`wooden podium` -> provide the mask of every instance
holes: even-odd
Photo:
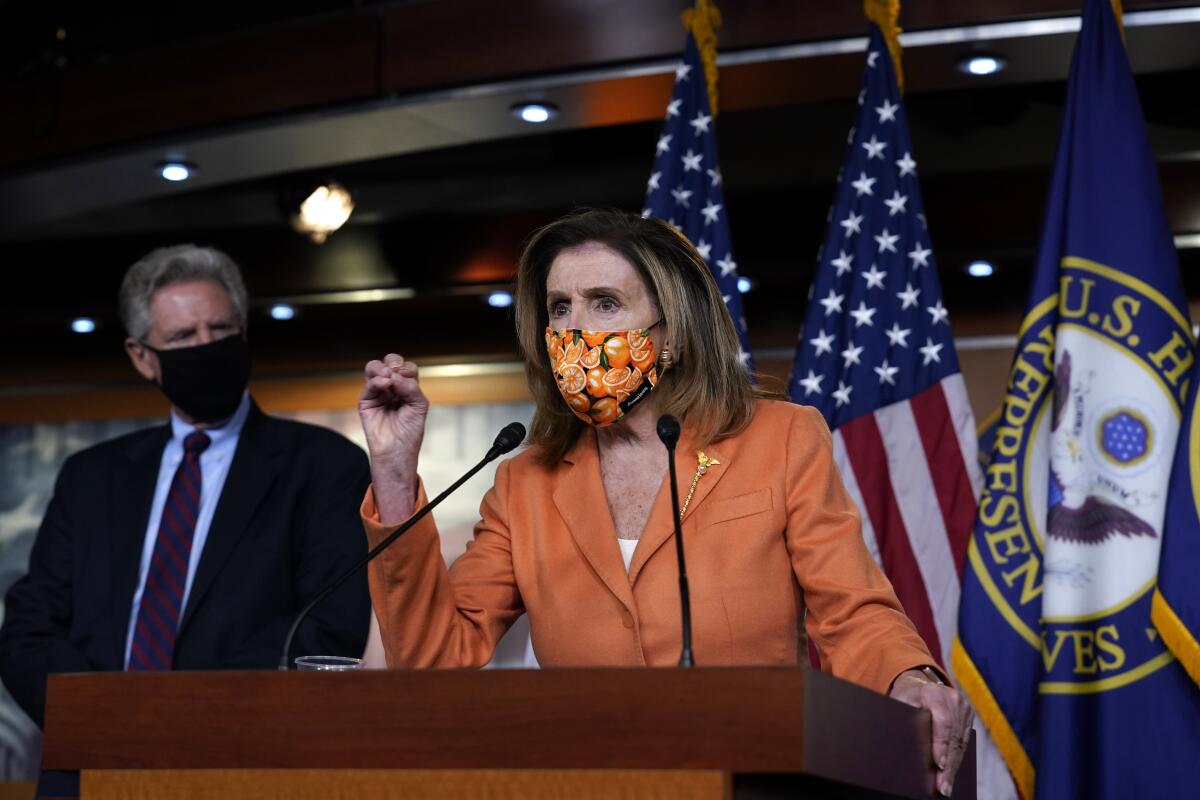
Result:
[[[740,797],[925,798],[933,796],[929,714],[826,675],[802,668],[755,668],[486,670],[482,671],[228,672],[103,673],[51,676],[49,683],[43,759],[44,769],[82,771],[82,798],[212,797],[363,798],[721,798]],[[975,798],[973,745],[958,776],[955,797]]]

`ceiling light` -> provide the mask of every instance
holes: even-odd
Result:
[[[94,332],[97,326],[93,319],[86,317],[79,317],[72,320],[71,325],[72,331],[81,334],[86,334]]]
[[[744,276],[740,276],[737,280],[737,288],[740,293],[745,294],[753,289],[753,282],[748,278]]]
[[[991,75],[1004,70],[1007,66],[1007,62],[1002,56],[980,54],[960,59],[956,67],[964,73],[976,76],[982,76]]]
[[[511,110],[513,114],[523,121],[532,124],[540,124],[548,122],[556,116],[559,111],[554,104],[539,102],[529,102],[514,105]]]
[[[272,318],[276,320],[283,321],[290,320],[294,318],[296,314],[295,307],[285,304],[275,304],[269,309],[269,313]]]
[[[981,260],[976,260],[969,263],[966,268],[967,273],[973,277],[979,278],[991,276],[994,272],[994,267],[990,262]]]
[[[497,308],[505,308],[511,306],[513,302],[513,298],[510,292],[504,291],[496,291],[490,293],[487,298],[488,305]]]
[[[169,161],[161,163],[157,166],[158,172],[163,179],[170,182],[182,182],[187,180],[191,177],[195,169],[193,165],[180,161]]]
[[[348,190],[333,181],[316,187],[300,204],[298,211],[291,219],[292,227],[299,232],[307,235],[316,243],[323,243],[331,233],[336,231],[345,224],[354,209],[354,202]]]

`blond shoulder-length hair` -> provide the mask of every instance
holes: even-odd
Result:
[[[548,318],[546,283],[552,263],[562,251],[587,243],[601,243],[619,254],[633,266],[650,290],[669,332],[673,366],[663,374],[652,395],[663,414],[672,414],[694,430],[705,444],[736,433],[749,425],[757,393],[739,360],[739,339],[720,292],[702,256],[686,238],[664,222],[617,210],[595,209],[574,212],[536,231],[525,247],[518,264],[515,305],[516,328],[536,409],[528,442],[543,449],[539,458],[548,465],[556,464],[568,452],[586,426],[564,403],[554,378],[544,339]]]

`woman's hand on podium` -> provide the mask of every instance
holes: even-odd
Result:
[[[913,706],[929,710],[932,716],[932,750],[935,763],[938,768],[937,789],[940,794],[949,796],[970,736],[974,714],[968,702],[960,692],[944,683],[934,675],[930,668],[906,670],[893,681],[889,696]]]

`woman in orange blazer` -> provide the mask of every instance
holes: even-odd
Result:
[[[932,657],[863,544],[858,513],[833,462],[830,433],[816,409],[757,397],[740,364],[735,330],[705,261],[683,236],[661,222],[614,211],[588,211],[566,217],[534,234],[517,268],[516,324],[536,407],[529,449],[500,465],[468,548],[447,571],[432,515],[413,528],[370,565],[369,582],[389,666],[478,668],[489,661],[496,643],[520,614],[528,613],[535,655],[543,666],[669,666],[677,663],[681,645],[680,604],[666,453],[654,430],[661,413],[682,418],[685,429],[676,450],[697,664],[801,664],[807,657],[805,631],[816,641],[824,671],[931,710],[940,789],[948,793],[969,732],[971,711],[959,693],[943,683]],[[372,458],[373,485],[361,509],[370,545],[375,546],[427,500],[416,471],[427,406],[414,363],[392,354],[369,364],[360,410]]]

